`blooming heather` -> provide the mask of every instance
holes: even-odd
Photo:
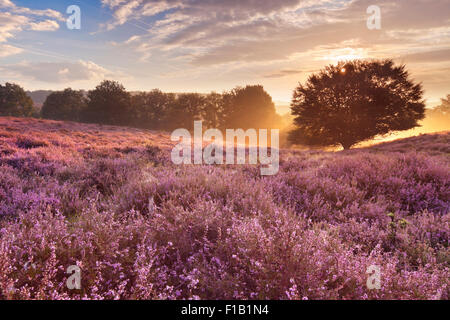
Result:
[[[450,169],[450,133],[429,135],[364,149],[338,153],[311,151],[280,151],[280,172],[273,176],[261,176],[258,166],[175,166],[170,160],[170,150],[174,147],[168,134],[135,129],[26,119],[0,118],[0,299],[449,299]],[[373,264],[381,267],[381,290],[368,290],[366,269]],[[74,265],[81,269],[81,290],[69,290],[66,285],[68,267]]]

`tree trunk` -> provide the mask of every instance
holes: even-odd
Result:
[[[346,150],[350,150],[350,149],[352,146],[352,144],[346,143],[341,143],[341,144],[345,151]]]

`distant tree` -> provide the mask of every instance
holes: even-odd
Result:
[[[162,130],[166,129],[166,120],[167,114],[170,109],[175,103],[175,95],[171,93],[164,93],[157,89],[150,92],[142,92],[137,94],[132,97],[132,101],[133,117],[132,124],[137,127],[158,130]]]
[[[23,88],[16,84],[6,83],[4,86],[0,85],[0,115],[3,116],[26,117],[31,117],[33,114],[33,102],[31,98],[27,95]]]
[[[214,129],[219,127],[221,119],[223,115],[223,111],[224,103],[223,95],[213,92],[205,96],[205,101],[202,112],[202,117],[204,121],[204,126],[207,128],[212,128]]]
[[[431,109],[427,110],[427,116],[433,117],[448,118],[450,117],[450,94],[445,98],[441,99],[441,105],[435,107]]]
[[[259,85],[254,86],[238,87],[229,92],[224,94],[223,103],[222,127],[229,128],[239,128],[243,129],[256,128],[273,128],[277,126],[281,118],[276,112],[275,106],[270,95],[265,91],[263,87]]]
[[[41,117],[41,109],[35,105],[33,105],[33,110],[31,116],[33,118],[40,119]]]
[[[66,90],[51,93],[46,99],[41,110],[41,114],[43,118],[47,119],[58,120],[80,121],[81,112],[85,109],[86,105],[86,100],[82,92],[83,91],[77,91],[67,88]]]
[[[87,108],[82,113],[82,117],[83,121],[105,124],[116,125],[126,125],[130,123],[132,111],[131,108],[131,96],[119,82],[106,80],[94,89],[88,92],[88,101]]]
[[[433,108],[426,110],[426,116],[425,120],[421,123],[425,130],[429,132],[446,131],[450,130],[450,94],[445,98],[441,99],[441,104]]]
[[[184,94],[179,94],[174,102],[170,107],[166,115],[166,122],[168,130],[173,130],[179,128],[184,128],[189,130],[193,130],[194,121],[198,120],[202,120],[202,111],[204,108],[206,102],[206,98],[202,95],[197,93],[182,93]]]
[[[446,98],[442,98],[441,101],[441,106],[445,107],[448,110],[450,110],[450,94],[447,94]]]
[[[341,145],[344,149],[348,149],[359,142],[371,139],[378,135],[383,135],[393,131],[405,130],[420,126],[417,122],[424,118],[425,110],[425,105],[423,101],[423,92],[421,84],[415,84],[409,77],[404,65],[395,66],[393,60],[371,61],[356,60],[347,62],[340,62],[336,65],[330,65],[320,72],[309,77],[305,85],[300,85],[295,89],[291,109],[296,129],[290,132],[289,140],[295,144],[300,144],[312,146],[334,146]]]

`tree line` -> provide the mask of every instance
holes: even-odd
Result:
[[[86,93],[68,88],[61,91],[56,91],[48,95],[40,111],[40,116],[45,119],[127,126],[147,129],[172,131],[178,128],[192,129],[194,121],[203,120],[204,126],[208,128],[274,128],[278,126],[281,118],[276,112],[275,106],[270,95],[260,85],[237,87],[232,90],[220,94],[213,92],[208,94],[190,93],[166,93],[156,89],[149,92],[140,92],[132,94],[125,89],[123,85],[115,81],[105,80],[94,89]],[[8,83],[4,86],[0,86],[0,115],[11,116],[25,117],[33,115],[33,103],[20,86]]]
[[[326,67],[319,72],[311,75],[304,84],[300,84],[294,91],[291,106],[293,125],[287,137],[291,144],[317,147],[330,146],[341,146],[345,149],[349,149],[360,142],[370,140],[377,136],[386,135],[393,131],[402,131],[421,126],[421,122],[425,116],[444,119],[448,119],[450,113],[448,100],[443,99],[441,107],[426,111],[422,85],[412,80],[404,65],[397,65],[390,59],[384,60],[361,60],[345,61]],[[40,113],[41,117],[48,119],[77,121],[104,124],[130,126],[147,129],[171,131],[180,128],[193,129],[194,121],[203,120],[205,128],[232,129],[258,129],[283,128],[283,120],[276,112],[271,96],[259,85],[241,87],[222,93],[199,94],[195,93],[165,93],[159,90],[131,94],[119,82],[106,80],[86,94],[70,89],[51,93],[44,103]],[[0,86],[0,115],[25,117],[33,115],[33,103],[20,86],[8,83],[4,86]]]

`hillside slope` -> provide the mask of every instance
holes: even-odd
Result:
[[[170,160],[171,143],[168,134],[127,128],[29,119],[0,118],[0,299],[330,299],[450,299],[450,275],[450,163],[448,155],[449,133],[424,136],[346,152],[282,151],[279,174],[262,178],[257,166],[175,166]],[[80,290],[68,290],[66,268],[77,264],[82,269],[82,286]],[[374,265],[382,269],[381,290],[370,290],[367,286],[367,268]]]
[[[59,121],[45,120],[29,118],[0,117],[0,142],[3,146],[2,150],[3,154],[12,152],[11,148],[17,148],[13,140],[26,138],[50,141],[50,145],[56,146],[66,149],[72,147],[107,148],[113,149],[130,147],[139,148],[152,145],[164,149],[172,148],[175,144],[170,141],[170,134],[161,132],[133,128]],[[437,133],[427,134],[381,143],[368,147],[351,150],[390,152],[420,152],[432,155],[450,155],[450,131]],[[286,154],[297,153],[292,150],[281,150]]]
[[[407,138],[395,140],[390,142],[381,143],[368,148],[374,151],[388,152],[399,152],[403,153],[412,151],[425,153],[429,155],[450,155],[450,131],[436,133],[424,134]]]

